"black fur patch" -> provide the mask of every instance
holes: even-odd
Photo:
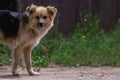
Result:
[[[0,10],[0,31],[2,31],[4,35],[4,38],[16,37],[20,26],[19,27],[20,20],[16,17],[12,15],[10,11],[6,10]],[[17,14],[19,13],[14,12]]]

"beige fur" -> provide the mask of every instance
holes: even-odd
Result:
[[[28,23],[23,20],[21,20],[21,25],[19,26],[21,26],[19,30],[18,35],[16,38],[3,39],[2,33],[0,33],[0,39],[1,41],[6,43],[10,45],[13,51],[13,57],[14,59],[12,71],[13,75],[17,76],[18,75],[20,74],[17,72],[17,68],[19,64],[20,54],[21,53],[23,53],[24,58],[27,70],[30,75],[39,75],[39,73],[38,72],[34,72],[32,67],[31,58],[31,51],[33,47],[37,45],[43,36],[52,28],[54,19],[57,12],[57,9],[53,7],[48,6],[48,7],[39,6],[33,5],[32,5],[28,7],[27,6],[26,10],[28,17]],[[43,27],[36,26],[39,21],[45,23],[45,26]],[[23,18],[24,20],[24,17]]]

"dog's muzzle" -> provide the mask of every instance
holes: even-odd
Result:
[[[38,22],[37,26],[40,27],[45,27],[45,23],[41,22]]]

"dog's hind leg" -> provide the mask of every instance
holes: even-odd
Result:
[[[14,49],[13,54],[13,63],[12,74],[15,76],[19,76],[19,74],[17,70],[19,63],[21,50],[18,46],[17,48]]]
[[[28,70],[29,75],[34,76],[38,76],[39,74],[39,72],[35,72],[32,67],[31,56],[31,51],[32,47],[30,46],[28,46],[23,49],[24,58],[27,70]]]

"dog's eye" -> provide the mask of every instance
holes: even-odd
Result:
[[[35,16],[36,20],[37,19],[41,18],[39,16]]]
[[[47,16],[43,16],[43,19],[49,18]]]

